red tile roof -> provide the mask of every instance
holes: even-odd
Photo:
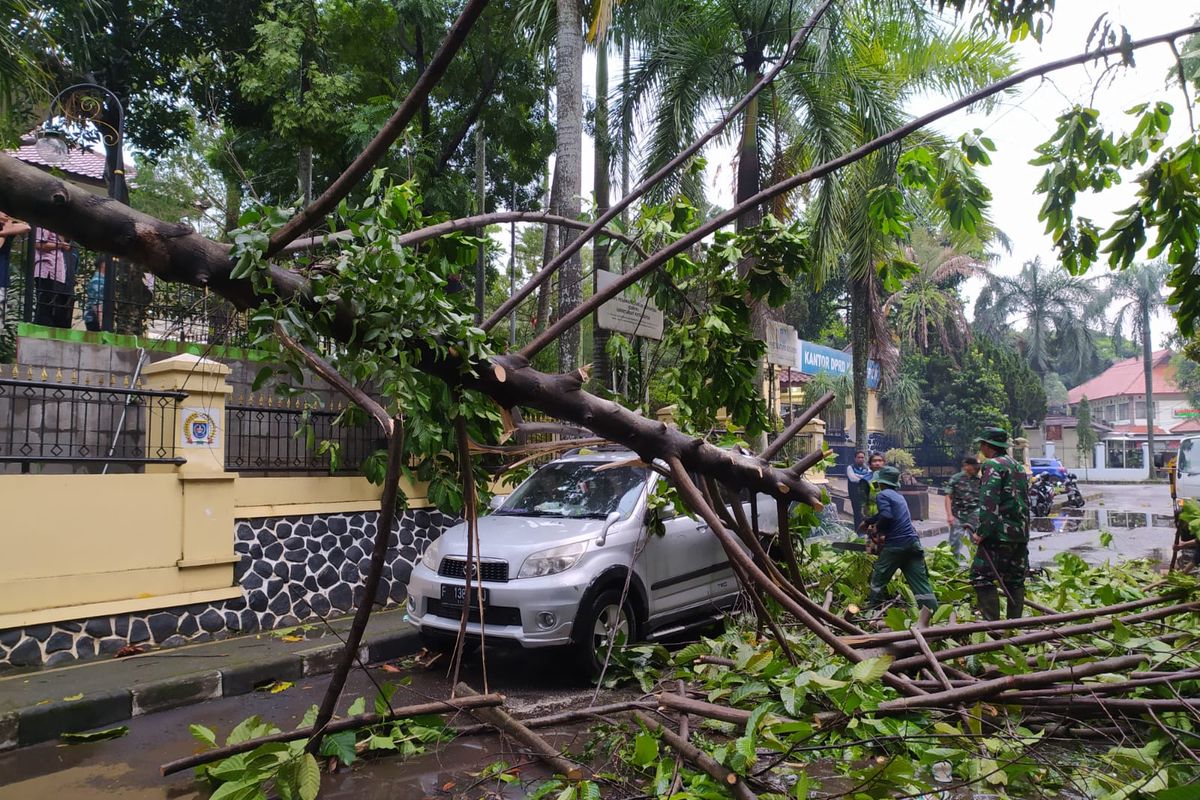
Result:
[[[1142,357],[1138,356],[1117,362],[1101,374],[1068,391],[1068,401],[1072,404],[1078,403],[1085,396],[1091,401],[1105,398],[1145,394]],[[1152,388],[1155,395],[1181,394],[1181,390],[1175,382],[1175,369],[1170,363],[1172,352],[1164,349],[1154,353],[1152,357]]]
[[[105,156],[89,148],[71,147],[66,160],[60,164],[51,164],[42,157],[36,146],[36,139],[32,134],[21,138],[19,149],[6,151],[6,154],[49,171],[56,170],[79,182],[99,186],[105,186]],[[136,168],[128,162],[125,166],[126,181],[132,183],[136,177]]]
[[[1171,430],[1171,434],[1190,433],[1200,433],[1200,418],[1192,417],[1174,426]]]

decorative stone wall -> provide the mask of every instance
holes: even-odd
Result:
[[[234,575],[243,589],[243,597],[221,602],[54,623],[0,631],[0,665],[24,666],[43,665],[52,666],[99,656],[110,656],[129,644],[167,647],[294,625],[349,613],[362,597],[379,513],[371,512],[243,519],[236,522],[234,551],[241,556]],[[427,545],[457,521],[434,509],[415,509],[399,514],[391,532],[386,562],[376,601],[387,606],[405,600],[407,579]]]

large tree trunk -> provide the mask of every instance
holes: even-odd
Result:
[[[1144,378],[1148,451],[1146,464],[1149,479],[1155,479],[1154,447],[1155,443],[1154,433],[1153,366],[1153,358],[1150,325],[1150,310],[1149,303],[1141,302],[1140,306],[1142,333],[1142,342],[1144,369]]]
[[[476,128],[475,141],[476,148],[475,159],[475,172],[477,213],[482,214],[486,213],[486,157],[483,124],[481,120]],[[482,242],[478,245],[474,283],[474,293],[476,305],[476,321],[481,324],[484,316],[486,270],[485,251],[483,241],[487,231],[481,227],[475,234]]]
[[[850,285],[850,323],[852,355],[853,401],[855,424],[855,446],[857,450],[866,450],[868,445],[868,413],[867,368],[869,353],[869,288],[867,284],[869,276],[861,279],[852,278]]]
[[[582,72],[583,38],[579,0],[556,0],[557,12],[556,62],[557,70],[556,101],[557,105],[556,182],[560,191],[561,215],[571,218],[579,218],[581,207],[582,102]],[[559,274],[559,317],[578,307],[582,299],[582,271],[580,259],[578,253],[565,263]],[[580,353],[580,330],[576,325],[559,338],[559,370],[568,371],[578,368]],[[559,228],[559,246],[564,247],[579,235],[575,230]]]
[[[607,41],[600,41],[597,48],[596,63],[595,147],[594,162],[594,188],[597,216],[602,215],[610,206],[611,145],[608,121],[608,92],[609,86]],[[593,317],[593,375],[598,385],[613,390],[614,382],[607,353],[609,333],[599,326],[599,311]],[[602,270],[609,270],[609,248],[607,239],[598,236],[594,241],[593,258],[593,292],[597,289],[598,272]]]
[[[760,188],[760,160],[757,124],[759,101],[756,95],[748,104],[743,114],[743,126],[738,155],[736,202],[739,203],[757,194]],[[752,334],[761,341],[766,341],[767,313],[764,303],[750,299]],[[736,221],[736,230],[752,227],[761,222],[761,208],[755,205],[739,215]],[[767,377],[764,361],[756,372],[755,380],[759,391],[763,391]],[[748,90],[760,79],[759,70],[755,69],[748,73],[746,84]],[[765,432],[752,443],[755,449],[760,451],[767,445]],[[768,391],[765,397],[770,397],[773,393]],[[772,408],[769,414],[775,414]]]

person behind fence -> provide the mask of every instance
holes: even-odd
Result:
[[[85,298],[85,305],[83,317],[87,331],[99,331],[103,329],[103,313],[106,273],[106,258],[101,258],[97,260],[96,270],[86,287]]]
[[[945,503],[948,522],[950,526],[949,541],[952,552],[957,561],[961,558],[969,531],[978,528],[978,517],[980,486],[979,463],[974,456],[968,456],[962,460],[962,470],[956,473],[950,478],[945,487]]]
[[[36,292],[35,324],[64,328],[71,328],[72,289],[70,265],[71,247],[69,240],[46,228],[36,228],[34,247],[35,253],[33,274]]]
[[[988,620],[998,620],[1000,616],[1000,591],[1007,599],[1006,614],[1009,619],[1019,618],[1023,614],[1026,575],[1028,570],[1028,547],[1030,520],[1028,498],[1029,480],[1023,466],[1008,455],[1009,443],[1008,432],[1002,428],[988,427],[977,441],[986,460],[982,463],[978,525],[972,532],[972,538],[977,547],[971,570],[971,582],[975,590],[981,614]]]
[[[866,462],[866,453],[860,450],[855,453],[854,461],[846,470],[848,498],[853,512],[854,524],[856,530],[861,526],[863,519],[863,506],[867,489],[866,485],[872,473]]]
[[[10,259],[15,237],[29,232],[29,226],[0,212],[0,324],[5,319],[7,304],[7,291],[10,284]]]
[[[874,529],[872,535],[876,545],[877,558],[869,581],[870,588],[867,603],[868,607],[878,607],[884,600],[889,582],[897,570],[901,571],[917,602],[921,607],[936,610],[938,602],[930,581],[921,543],[913,524],[906,500],[899,492],[900,472],[896,467],[884,467],[873,475],[872,481],[878,488],[875,500],[878,509],[875,514],[865,520],[864,524]]]

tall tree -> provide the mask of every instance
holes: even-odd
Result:
[[[555,47],[556,81],[556,142],[554,180],[558,204],[554,211],[565,217],[578,218],[581,212],[582,172],[582,129],[583,107],[582,92],[583,34],[580,0],[555,0],[557,14]],[[582,298],[582,264],[577,253],[563,267],[559,274],[558,312],[561,316],[578,306]],[[567,372],[579,366],[580,331],[574,327],[558,339],[559,368]],[[578,233],[574,229],[559,228],[560,249],[577,237]]]
[[[987,325],[1015,325],[1020,332],[1021,347],[1029,363],[1039,375],[1044,375],[1062,366],[1056,342],[1070,340],[1086,344],[1090,332],[1085,311],[1098,295],[1093,281],[1070,275],[1059,266],[1044,267],[1039,257],[1024,263],[1019,273],[1014,276],[992,275],[988,277],[988,291],[982,293],[977,301],[977,317],[987,320]]]
[[[1081,462],[1085,469],[1092,465],[1097,436],[1092,424],[1090,402],[1085,395],[1080,401],[1076,410],[1076,422],[1077,438],[1076,449]]]
[[[1112,326],[1114,338],[1118,340],[1127,329],[1140,342],[1142,350],[1148,449],[1149,453],[1148,478],[1155,478],[1154,446],[1153,353],[1151,323],[1153,315],[1167,308],[1167,301],[1163,291],[1170,269],[1163,261],[1133,266],[1113,274],[1103,297],[1109,303],[1117,304]]]
[[[928,353],[931,333],[942,351],[952,354],[961,351],[970,340],[970,327],[965,315],[964,303],[958,288],[963,280],[984,275],[987,266],[984,261],[972,255],[962,253],[949,242],[923,229],[916,229],[904,251],[905,256],[917,266],[917,271],[905,281],[903,287],[884,301],[882,310],[891,316],[891,326],[900,335],[901,343]]]

